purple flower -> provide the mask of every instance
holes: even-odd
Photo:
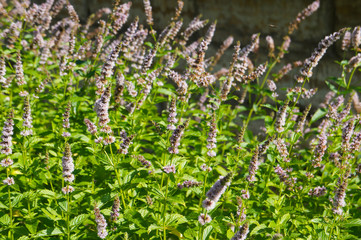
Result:
[[[14,177],[9,177],[4,180],[3,179],[3,183],[6,185],[10,185],[8,186],[15,184],[15,182],[13,178]]]
[[[164,166],[163,168],[164,172],[168,174],[172,172],[175,173],[176,173],[176,170],[175,165],[167,165],[169,166]]]

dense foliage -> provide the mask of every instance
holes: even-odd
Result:
[[[360,145],[361,141],[361,107],[353,80],[361,61],[360,49],[361,37],[360,27],[342,29],[323,38],[307,60],[287,64],[287,56],[292,34],[303,20],[318,9],[320,2],[316,1],[303,10],[291,23],[280,47],[275,47],[273,37],[255,34],[250,37],[248,45],[242,46],[231,37],[226,38],[214,57],[206,53],[215,32],[216,22],[210,23],[199,16],[185,25],[180,17],[184,2],[179,0],[174,16],[163,31],[153,27],[151,2],[144,0],[146,25],[141,25],[138,17],[128,20],[131,3],[115,2],[112,10],[105,8],[90,16],[85,24],[80,24],[79,17],[70,3],[64,0],[49,0],[39,5],[25,1],[0,1],[1,28],[0,91],[1,160],[0,175],[0,239],[272,239],[361,239]],[[341,38],[345,59],[337,59],[341,74],[326,81],[330,90],[323,103],[306,106],[300,104],[301,99],[311,98],[317,90],[307,88],[314,69],[328,48]],[[217,62],[229,47],[233,54],[228,68],[217,69]],[[285,75],[295,76],[292,89],[277,88]],[[268,59],[257,55],[260,41],[267,47]],[[193,33],[204,28],[204,37],[196,39]]]

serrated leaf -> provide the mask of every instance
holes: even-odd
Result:
[[[0,208],[8,209],[8,206],[4,204],[1,202],[0,203]]]
[[[261,224],[259,225],[253,229],[251,233],[250,234],[251,236],[256,234],[261,230],[267,227],[265,224]]]
[[[83,223],[89,216],[88,214],[83,214],[79,215],[73,218],[70,222],[70,226],[72,230],[76,227]]]
[[[42,189],[44,190],[40,190],[39,193],[44,197],[48,199],[54,199],[56,195],[56,193],[52,191],[47,189]]]
[[[206,240],[209,236],[211,233],[213,229],[213,227],[211,226],[207,226],[203,231],[203,240]]]
[[[165,219],[166,217],[165,224],[168,226],[177,225],[187,222],[187,220],[183,215],[179,214],[173,214],[169,215],[166,215]]]
[[[27,221],[25,224],[26,227],[31,234],[35,234],[37,232],[37,228],[39,223],[39,221],[33,220],[31,221]]]
[[[46,216],[54,221],[62,219],[60,215],[58,215],[58,213],[56,211],[49,207],[45,208],[47,209],[43,208],[41,210]]]
[[[11,220],[9,216],[6,214],[5,214],[0,218],[0,222],[4,225],[9,225]]]
[[[49,236],[60,235],[64,233],[58,228],[48,228],[43,230],[42,230],[37,233],[34,237],[37,238],[47,237]]]
[[[288,223],[286,222],[290,219],[290,215],[291,214],[287,213],[283,215],[280,221],[280,225],[282,225],[286,223]]]
[[[348,222],[342,224],[343,227],[350,227],[361,226],[361,219],[353,219],[349,221],[346,221]]]
[[[13,198],[12,203],[12,207],[14,207],[23,199],[23,195],[21,194],[19,195],[17,195],[17,196]]]

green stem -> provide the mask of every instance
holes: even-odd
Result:
[[[114,171],[116,175],[119,186],[119,189],[122,202],[124,209],[126,209],[126,206],[124,198],[124,194],[121,188],[121,184],[119,172],[117,170],[115,165],[113,161],[109,156],[105,150],[104,151],[104,152],[111,164],[114,168]]]
[[[169,177],[167,177],[166,185],[166,189],[164,201],[164,206],[162,215],[163,223],[163,239],[166,240],[166,232],[165,219],[165,215],[167,207],[167,201],[168,189]]]
[[[350,86],[352,78],[357,68],[355,67],[352,71],[350,76],[349,79],[347,86],[346,90],[347,89],[348,90]]]
[[[67,239],[70,240],[70,191],[67,195],[67,215],[66,219],[67,225]]]
[[[9,207],[10,223],[9,238],[12,240],[14,240],[13,231],[13,213],[12,208],[11,195],[10,186],[8,186],[8,193]],[[9,169],[7,169],[7,177],[9,177]]]

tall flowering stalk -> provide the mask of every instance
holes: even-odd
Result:
[[[70,214],[71,204],[70,193],[74,191],[74,189],[70,184],[74,181],[74,177],[73,173],[74,169],[74,165],[71,151],[71,147],[67,141],[65,144],[65,149],[63,154],[62,162],[63,174],[64,182],[68,182],[69,184],[65,184],[65,187],[62,188],[62,192],[66,195],[67,203],[66,221],[67,227],[67,239],[69,240],[70,238]]]
[[[236,233],[231,239],[232,240],[245,240],[247,237],[249,230],[249,225],[248,223],[244,223],[239,229]]]
[[[298,26],[302,20],[316,12],[320,6],[320,0],[317,0],[313,2],[303,10],[299,13],[294,21],[290,23],[288,31],[288,34],[291,35],[294,31],[294,30],[298,28]]]
[[[99,238],[104,239],[105,239],[108,234],[106,227],[107,227],[107,223],[104,217],[100,212],[100,210],[96,204],[94,207],[94,209],[95,221],[97,225],[97,231]]]
[[[187,123],[183,123],[185,124],[178,125],[178,126],[173,132],[172,136],[170,138],[170,147],[168,149],[169,153],[176,154],[180,153],[178,148],[180,144],[180,140],[183,134]]]
[[[178,122],[177,117],[176,119],[177,112],[176,103],[176,99],[174,98],[172,98],[171,104],[168,111],[169,112],[168,119],[167,119],[169,123],[167,127],[168,130],[175,130],[176,128],[174,124]]]
[[[70,116],[71,102],[68,102],[67,106],[63,115],[63,124],[64,132],[62,134],[63,137],[70,137],[70,133],[68,132],[66,131],[68,130],[65,130],[70,128],[70,124],[69,120]]]
[[[31,115],[31,110],[30,105],[29,98],[28,96],[24,98],[24,108],[23,119],[23,123],[22,125],[26,128],[19,133],[23,136],[26,136],[33,135],[33,132],[32,127],[33,129],[32,121],[33,119]]]
[[[258,161],[259,155],[259,147],[257,146],[250,163],[249,168],[249,174],[246,179],[250,182],[256,181],[255,176],[259,166],[259,159]]]
[[[348,169],[339,179],[337,185],[337,187],[335,191],[335,195],[333,199],[331,199],[333,206],[332,210],[334,214],[342,215],[343,211],[342,207],[345,207],[346,205],[345,199],[346,197],[346,191],[348,183],[347,181],[350,173]]]
[[[206,194],[207,198],[204,200],[202,205],[204,209],[206,209],[208,211],[213,210],[216,204],[219,200],[222,195],[226,190],[229,185],[230,187],[232,176],[233,178],[233,173],[231,172],[225,176],[221,176],[210,189]]]
[[[312,73],[313,68],[317,66],[318,63],[323,56],[327,50],[333,43],[337,41],[346,30],[346,28],[343,28],[338,31],[331,34],[331,35],[327,36],[319,43],[317,48],[314,49],[314,51],[311,56],[305,60],[303,66],[300,71],[301,75],[308,78],[312,77],[313,71]]]
[[[213,114],[211,122],[209,122],[210,128],[208,135],[207,142],[208,143],[206,147],[207,147],[208,150],[207,155],[210,157],[215,157],[216,155],[216,151],[213,149],[216,149],[217,138],[216,140],[217,133],[216,118],[215,114]]]

